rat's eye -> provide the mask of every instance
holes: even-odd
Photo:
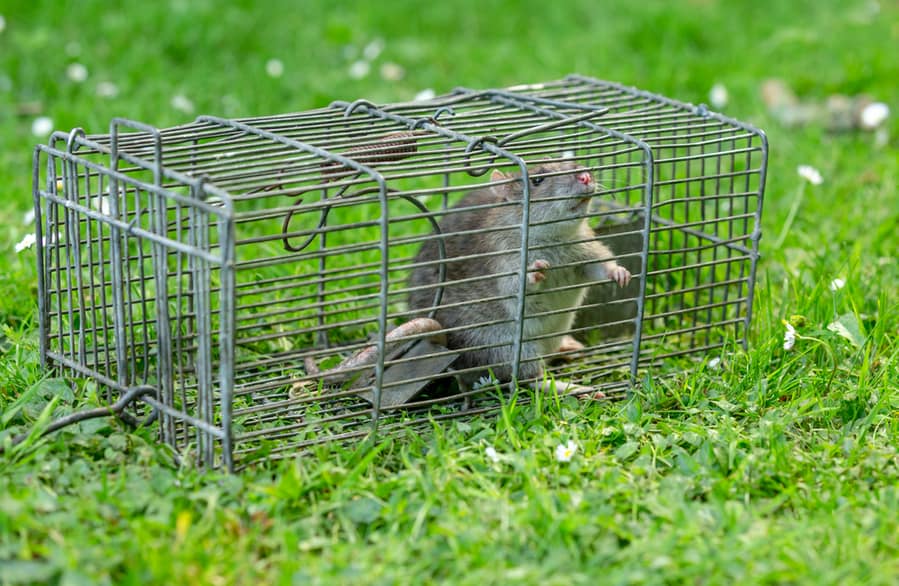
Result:
[[[531,180],[532,185],[537,186],[541,184],[544,181],[545,177],[533,177]]]

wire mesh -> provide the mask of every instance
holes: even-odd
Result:
[[[42,357],[46,364],[97,380],[111,402],[138,385],[156,387],[141,410],[158,414],[160,439],[202,464],[236,469],[260,458],[290,457],[313,444],[366,437],[375,431],[409,433],[446,418],[471,416],[496,409],[510,381],[539,388],[545,375],[603,392],[610,397],[622,396],[644,369],[676,356],[708,353],[732,341],[744,343],[750,319],[767,147],[761,132],[706,110],[607,82],[572,76],[555,82],[484,91],[461,89],[429,101],[382,105],[358,101],[300,113],[236,120],[204,116],[187,125],[162,130],[126,120],[114,120],[108,134],[58,133],[35,150],[34,193],[38,225],[39,295]],[[586,173],[599,185],[591,196],[546,188]],[[590,267],[607,262],[624,266],[633,277],[624,288]],[[612,249],[609,257],[572,257],[567,251],[591,248],[598,240]],[[429,317],[438,319],[437,332],[416,327]],[[533,269],[545,257],[554,260],[548,270]]]

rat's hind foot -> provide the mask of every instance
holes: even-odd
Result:
[[[545,280],[546,276],[545,271],[550,268],[550,264],[547,260],[538,259],[529,265],[528,270],[527,281],[529,285],[535,285]]]
[[[556,352],[563,355],[557,357],[558,360],[567,361],[574,361],[577,357],[577,353],[582,351],[586,348],[583,344],[570,335],[564,335],[556,351]]]
[[[532,388],[540,392],[548,393],[554,392],[560,395],[572,395],[581,400],[599,400],[607,397],[604,393],[594,388],[563,381],[548,379],[543,379],[532,384]]]
[[[593,389],[588,389],[587,392],[578,394],[576,395],[579,400],[587,401],[596,400],[602,400],[607,398],[607,395],[601,391]]]

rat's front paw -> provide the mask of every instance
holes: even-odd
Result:
[[[547,260],[538,259],[529,265],[528,270],[527,281],[529,285],[535,285],[546,279],[546,270],[550,268],[550,264]]]
[[[631,277],[631,273],[627,269],[620,265],[617,265],[608,271],[609,278],[616,282],[620,287],[624,287],[629,284]]]

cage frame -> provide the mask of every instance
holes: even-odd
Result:
[[[151,242],[156,299],[168,299],[166,261],[172,252],[189,256],[188,272],[194,286],[197,351],[197,417],[173,407],[175,378],[168,302],[156,303],[156,362],[158,393],[139,397],[160,420],[160,440],[175,446],[175,419],[195,428],[198,463],[234,471],[243,464],[234,460],[235,444],[232,414],[235,388],[236,216],[231,193],[202,175],[193,176],[164,165],[163,138],[159,128],[117,117],[111,121],[108,145],[88,137],[82,129],[53,133],[47,145],[36,145],[33,154],[33,201],[35,209],[39,331],[41,365],[89,377],[120,396],[148,381],[129,379],[126,328],[113,327],[117,366],[115,379],[86,363],[82,322],[77,361],[51,347],[50,294],[69,294],[69,322],[73,322],[73,285],[68,280],[66,292],[60,286],[60,246],[54,246],[52,226],[60,226],[59,213],[64,214],[67,242],[73,236],[82,245],[79,217],[108,224],[111,282],[120,284],[111,303],[117,324],[126,324],[122,244],[129,236]],[[757,204],[752,212],[753,230],[747,237],[749,262],[743,333],[738,343],[747,348],[755,286],[768,153],[767,137],[760,129],[707,109],[634,88],[577,74],[549,84],[527,84],[504,89],[477,90],[461,87],[430,102],[438,109],[428,118],[403,116],[404,109],[422,106],[411,102],[378,106],[365,100],[332,102],[327,109],[338,111],[347,119],[356,114],[393,123],[467,145],[466,152],[481,150],[520,168],[524,186],[518,278],[518,328],[513,342],[512,387],[518,379],[524,333],[530,197],[527,162],[495,139],[469,135],[443,127],[437,120],[442,110],[474,98],[529,111],[559,125],[571,124],[631,144],[642,153],[644,184],[643,245],[639,255],[643,273],[638,294],[627,391],[636,383],[640,369],[651,230],[657,185],[655,179],[657,160],[651,143],[602,124],[608,107],[530,95],[556,83],[576,83],[615,91],[738,128],[757,138],[759,157]],[[381,280],[374,346],[379,357],[375,364],[369,438],[379,432],[389,313],[390,223],[387,180],[377,168],[349,156],[257,127],[245,121],[200,115],[193,124],[208,124],[258,137],[351,170],[377,185],[377,200],[381,207],[378,274]],[[138,213],[130,223],[120,219],[119,197],[110,197],[112,216],[91,208],[89,192],[84,203],[79,200],[79,165],[85,169],[85,192],[91,171],[108,179],[110,194],[119,194],[120,185],[133,187],[137,201],[142,191],[159,199],[149,214],[158,230],[141,229]],[[165,228],[168,201],[188,208],[188,243],[171,240]],[[218,395],[214,387],[210,272],[214,266],[218,272]],[[119,148],[121,131],[147,134],[152,140],[151,160]],[[218,255],[207,251],[201,233],[213,217],[217,223]],[[109,155],[108,168],[79,156],[80,147]],[[118,171],[123,163],[153,174],[149,183]],[[75,267],[82,267],[80,246],[66,247]],[[56,251],[56,291],[49,282],[52,251]],[[166,181],[187,187],[187,196],[168,189]],[[81,272],[75,269],[75,288],[82,294]],[[46,189],[41,189],[41,168],[46,161]],[[485,412],[491,409],[474,409],[459,416]],[[74,349],[75,332],[69,334]],[[576,111],[568,116],[558,110]],[[102,225],[98,242],[103,243]]]

